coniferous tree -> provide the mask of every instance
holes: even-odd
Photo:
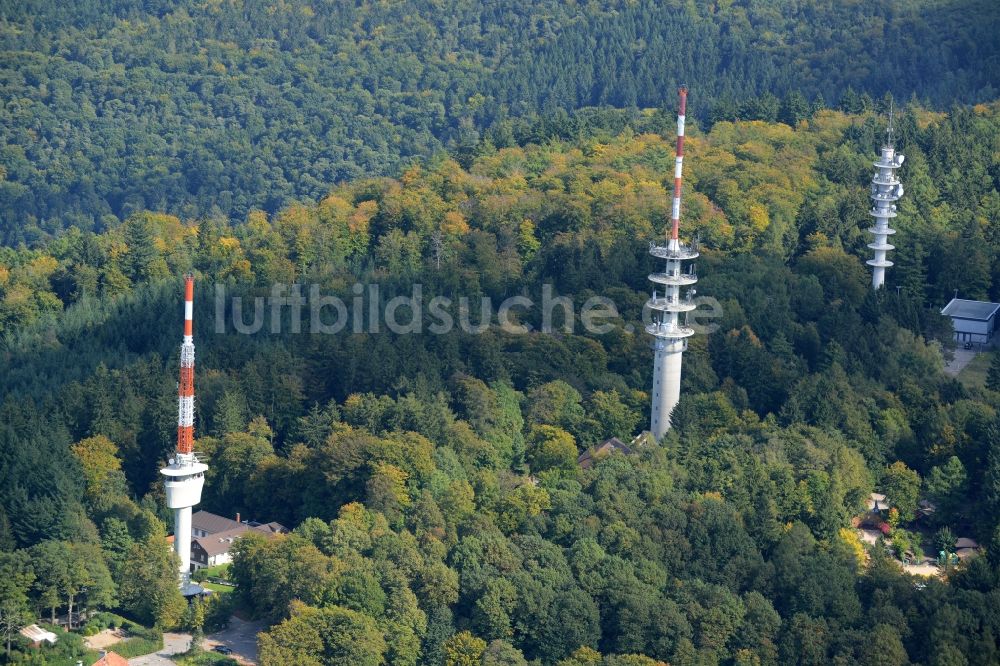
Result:
[[[1000,391],[1000,353],[993,352],[986,379],[986,387],[991,390],[996,391]]]
[[[783,98],[778,115],[778,120],[794,127],[802,120],[806,119],[810,114],[810,108],[806,98],[797,90],[790,93]]]
[[[147,215],[139,214],[131,217],[124,223],[124,241],[127,249],[122,264],[122,271],[134,284],[148,281],[152,274],[152,265],[158,254],[154,244],[154,238]]]

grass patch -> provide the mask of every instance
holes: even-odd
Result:
[[[213,591],[219,593],[231,593],[236,589],[232,586],[223,585],[209,582],[203,582],[199,584],[205,588]]]
[[[163,633],[154,628],[148,628],[133,622],[126,620],[122,627],[128,632],[129,637],[123,641],[115,644],[111,649],[124,658],[129,659],[157,652],[163,648]]]
[[[229,563],[222,564],[200,569],[197,573],[207,578],[217,578],[228,579],[228,573],[230,565]]]
[[[187,653],[183,655],[176,656],[172,658],[179,666],[238,666],[239,662],[229,657],[210,651],[199,651],[196,653]]]
[[[124,658],[129,659],[157,652],[163,648],[163,641],[162,637],[158,640],[137,637],[127,639],[112,646],[108,649],[112,650]]]
[[[985,387],[987,373],[993,358],[996,352],[980,352],[958,373],[958,379],[967,389],[981,388]]]
[[[229,579],[229,562],[225,564],[217,564],[213,567],[206,567],[200,571],[210,578],[222,578]]]

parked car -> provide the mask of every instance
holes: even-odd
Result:
[[[233,653],[233,650],[227,646],[223,645],[217,645],[213,647],[214,651],[223,655],[229,655]]]

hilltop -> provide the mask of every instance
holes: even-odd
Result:
[[[273,214],[296,200],[322,198],[329,184],[370,176],[399,176],[408,165],[443,151],[467,153],[484,141],[503,148],[518,124],[527,120],[542,137],[563,119],[586,107],[634,109],[670,107],[678,82],[692,86],[692,110],[705,123],[719,119],[796,119],[817,103],[857,112],[889,93],[942,110],[998,97],[997,4],[988,0],[943,3],[920,0],[881,2],[589,2],[471,2],[464,0],[404,2],[200,2],[121,2],[33,0],[0,6],[0,52],[6,65],[0,77],[0,169],[0,240],[9,245],[30,244],[70,226],[101,231],[145,208],[186,218],[213,215],[241,218],[254,208]]]

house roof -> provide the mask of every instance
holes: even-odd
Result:
[[[58,638],[55,634],[40,627],[36,624],[31,624],[20,629],[19,633],[30,641],[35,642],[47,641],[52,644],[56,643]]]
[[[202,510],[200,510],[192,515],[192,528],[204,531],[210,535],[233,529],[242,524],[237,521]]]
[[[193,540],[209,557],[215,556],[226,553],[231,549],[233,543],[253,528],[244,525],[240,525],[235,528],[203,537],[198,537]]]
[[[275,521],[264,525],[251,526],[244,524],[238,524],[234,528],[202,537],[193,538],[193,543],[197,543],[200,548],[210,557],[226,553],[231,549],[233,543],[250,531],[262,534],[270,538],[289,532],[286,527]]]
[[[626,455],[633,453],[632,449],[619,440],[617,437],[612,437],[593,449],[588,449],[578,456],[577,463],[583,469],[589,469],[593,464],[595,459],[616,452],[620,452]]]
[[[102,658],[95,662],[93,666],[128,666],[128,660],[114,652],[107,652]]]
[[[273,521],[265,524],[255,524],[251,523],[252,528],[258,531],[269,534],[285,534],[289,532],[288,528],[277,522]]]
[[[871,492],[867,501],[867,509],[870,511],[883,511],[889,508],[889,504],[884,494],[875,492]]]
[[[979,548],[979,545],[974,539],[962,537],[957,539],[955,545],[955,549],[968,548]]]
[[[1000,308],[1000,304],[997,303],[960,299],[955,298],[950,301],[941,312],[941,314],[956,318],[986,321],[993,317]]]

